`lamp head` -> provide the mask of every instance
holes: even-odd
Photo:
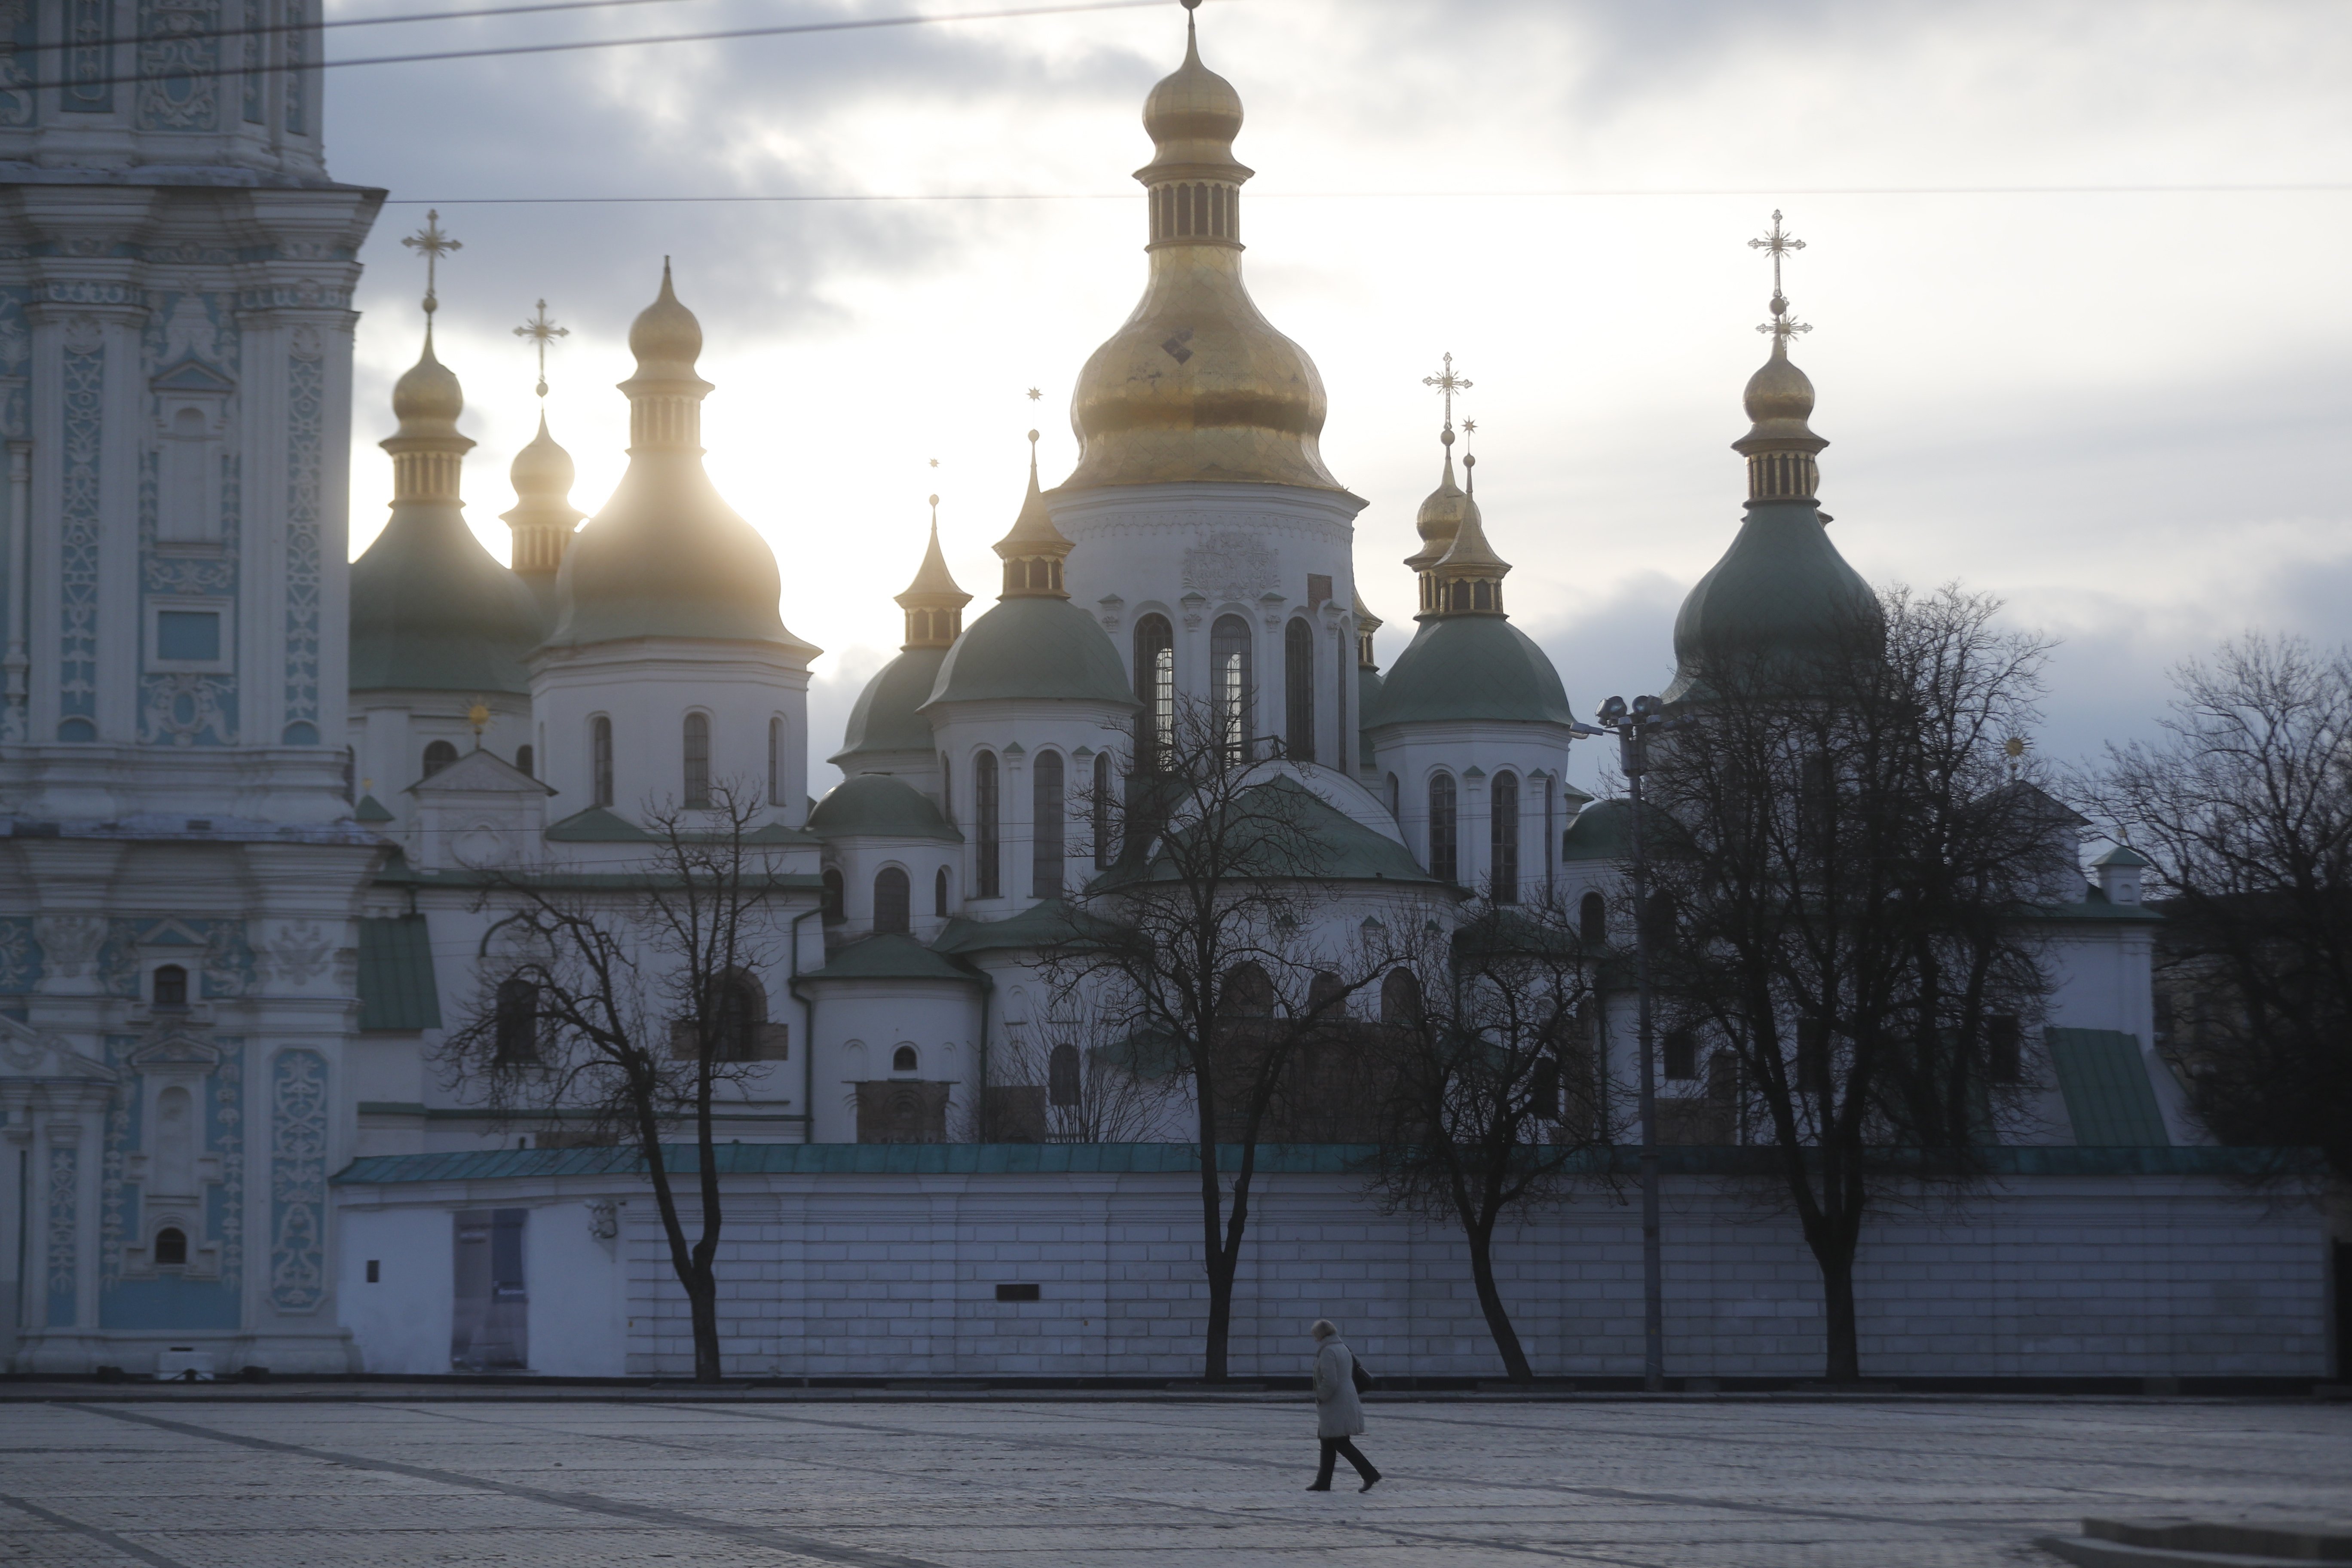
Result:
[[[1600,710],[1599,718],[1603,724],[1612,727],[1623,721],[1628,710],[1626,701],[1620,696],[1612,696],[1603,702]]]
[[[1631,711],[1637,721],[1645,721],[1654,717],[1661,711],[1663,705],[1654,695],[1642,695],[1634,698]]]

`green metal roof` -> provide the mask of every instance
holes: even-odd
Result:
[[[906,648],[879,669],[858,695],[845,726],[843,748],[828,760],[845,767],[862,754],[930,751],[935,743],[930,724],[918,710],[930,697],[948,650],[939,647]]]
[[[1664,695],[1670,701],[1693,697],[1705,660],[1797,655],[1821,650],[1852,626],[1879,615],[1875,594],[1832,542],[1817,504],[1811,500],[1748,501],[1744,522],[1726,552],[1690,591],[1677,615],[1673,636],[1678,672]]]
[[[382,823],[394,820],[394,816],[372,795],[365,795],[360,799],[354,810],[354,820],[362,823]]]
[[[904,933],[883,933],[851,943],[831,952],[824,966],[801,978],[813,980],[914,979],[977,983],[973,973]]]
[[[394,507],[390,522],[350,569],[350,689],[411,689],[527,695],[530,687],[523,658],[541,640],[546,626],[539,602],[530,587],[481,547],[454,504],[404,503]]]
[[[359,1028],[362,1031],[415,1031],[443,1026],[426,921],[422,914],[360,920],[358,956]]]
[[[2170,1143],[2137,1037],[2117,1031],[2051,1027],[2044,1033],[2078,1146],[2160,1148]]]
[[[1437,882],[1402,845],[1345,815],[1295,778],[1279,773],[1234,797],[1233,810],[1264,814],[1270,823],[1278,812],[1296,828],[1299,855],[1297,863],[1269,868],[1265,874],[1286,879],[1396,882],[1433,886]],[[1110,887],[1135,880],[1164,880],[1177,874],[1162,855],[1145,867],[1123,864],[1104,874],[1097,885]]]
[[[962,917],[952,919],[932,947],[940,953],[958,954],[993,951],[1023,951],[1058,945],[1080,940],[1103,928],[1100,921],[1079,911],[1063,900],[1048,899],[1002,921],[980,921]]]
[[[1084,1173],[1197,1174],[1197,1147],[1190,1143],[839,1144],[761,1142],[720,1144],[715,1151],[721,1175],[1013,1175]],[[1995,1145],[1975,1152],[1991,1174],[2089,1178],[2142,1176],[2239,1176],[2311,1168],[2313,1163],[2299,1151],[2213,1147],[2079,1148]],[[359,1158],[331,1178],[338,1185],[568,1177],[642,1178],[644,1163],[633,1147],[562,1150],[517,1149],[376,1156]],[[1378,1153],[1370,1144],[1259,1145],[1255,1168],[1265,1174],[1361,1176]],[[1669,1145],[1656,1151],[1661,1169],[1668,1175],[1775,1175],[1781,1154],[1772,1148]],[[1570,1170],[1633,1172],[1635,1149],[1579,1151]],[[695,1146],[666,1145],[665,1164],[675,1173],[699,1169]],[[1220,1166],[1230,1171],[1239,1163],[1240,1145],[1220,1145]],[[1892,1167],[1916,1158],[1917,1151],[1879,1151]]]
[[[2126,845],[2118,845],[2094,859],[2093,867],[2103,868],[2111,867],[2146,868],[2152,868],[2152,862]]]
[[[810,813],[808,830],[825,838],[856,837],[929,839],[954,843],[963,842],[963,836],[946,821],[930,799],[901,779],[879,773],[850,777],[829,792]]]
[[[1423,620],[1411,644],[1381,679],[1377,710],[1364,721],[1367,730],[1415,722],[1473,721],[1570,724],[1576,721],[1556,669],[1538,646],[1507,620],[1496,616],[1462,616]]]
[[[605,806],[591,806],[546,826],[542,835],[547,839],[559,842],[598,843],[648,843],[652,837],[641,828],[621,817]]]
[[[2117,905],[2107,899],[2103,889],[2095,885],[2086,885],[2082,900],[2035,906],[2032,912],[2040,918],[2064,921],[2084,921],[2115,923],[2161,923],[2164,918],[2160,912],[2146,905]]]
[[[1620,860],[1631,854],[1632,804],[1628,799],[1596,800],[1580,810],[1564,831],[1560,854],[1562,861]]]
[[[947,654],[925,708],[940,703],[992,700],[1081,700],[1131,709],[1136,706],[1120,658],[1107,633],[1093,616],[1063,597],[1021,596],[1003,600],[968,626]]]

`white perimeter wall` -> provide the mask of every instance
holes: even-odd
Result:
[[[1186,1175],[833,1175],[732,1178],[719,1266],[727,1371],[732,1376],[1198,1376],[1205,1300],[1196,1187]],[[1857,1268],[1865,1376],[2326,1376],[2326,1228],[2315,1210],[2265,1203],[2214,1178],[2018,1178],[1959,1203],[1891,1212],[1867,1231]],[[446,1371],[451,1208],[534,1206],[529,1229],[533,1370],[560,1375],[690,1375],[688,1318],[646,1194],[624,1205],[617,1244],[588,1237],[587,1188],[555,1195],[544,1181],[346,1189],[346,1316],[372,1372]],[[1303,1374],[1313,1319],[1333,1317],[1376,1373],[1494,1376],[1500,1368],[1476,1304],[1459,1234],[1448,1226],[1378,1214],[1349,1176],[1261,1176],[1236,1299],[1233,1368],[1236,1376]],[[1669,1179],[1665,1256],[1669,1375],[1820,1376],[1822,1351],[1819,1276],[1793,1223],[1706,1180]],[[1642,1357],[1638,1209],[1589,1194],[1497,1240],[1500,1286],[1540,1375],[1638,1375]],[[997,1283],[1037,1283],[1038,1302],[997,1302]],[[383,1258],[384,1284],[357,1282],[366,1256]]]

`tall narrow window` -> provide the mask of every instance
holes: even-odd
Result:
[[[935,917],[946,919],[950,913],[950,880],[948,868],[942,866],[936,872],[934,882],[934,895]]]
[[[952,778],[951,760],[944,752],[940,756],[940,799],[943,804],[943,813],[949,825],[953,827],[958,822]]]
[[[1033,898],[1058,898],[1064,890],[1066,816],[1065,762],[1059,752],[1045,751],[1037,754],[1033,768]]]
[[[1429,786],[1429,871],[1440,880],[1450,883],[1456,881],[1458,866],[1456,830],[1457,822],[1456,783],[1449,773],[1439,773],[1432,777]]]
[[[1296,617],[1287,624],[1285,635],[1286,748],[1289,757],[1301,762],[1313,762],[1316,756],[1313,694],[1314,634],[1307,620]]]
[[[843,873],[837,868],[828,868],[822,872],[823,900],[821,904],[824,923],[837,923],[845,918],[845,884]]]
[[[1343,636],[1335,648],[1334,668],[1337,677],[1335,698],[1335,754],[1333,765],[1344,773],[1348,769],[1349,753],[1349,685],[1358,679],[1353,661],[1346,657],[1346,642]]]
[[[610,718],[599,716],[592,721],[592,805],[610,808],[614,799],[613,725]]]
[[[1113,821],[1110,794],[1112,780],[1109,752],[1097,752],[1093,762],[1092,803],[1093,860],[1097,869],[1107,868],[1111,864]]]
[[[2011,1085],[2021,1081],[2022,1075],[2022,1035],[2020,1018],[2016,1015],[1993,1015],[1988,1021],[1988,1052],[1986,1076],[1994,1084]]]
[[[1583,945],[1596,949],[1606,945],[1608,938],[1605,899],[1600,891],[1587,891],[1580,900],[1579,920],[1579,937]]]
[[[1516,903],[1518,899],[1519,788],[1517,775],[1507,772],[1497,773],[1490,787],[1490,898],[1496,903]]]
[[[423,776],[429,778],[457,761],[458,754],[455,745],[446,740],[436,740],[426,745],[423,754]]]
[[[1668,1031],[1664,1038],[1662,1052],[1662,1073],[1665,1079],[1677,1081],[1696,1079],[1698,1076],[1696,1036],[1689,1030]]]
[[[1543,863],[1545,886],[1548,893],[1553,885],[1558,850],[1558,834],[1555,822],[1556,780],[1547,775],[1543,784]]]
[[[538,985],[526,978],[511,977],[499,984],[495,996],[494,1030],[494,1061],[504,1066],[537,1063],[540,1056],[540,993]]]
[[[1221,616],[1212,627],[1212,694],[1214,704],[1217,739],[1226,763],[1242,763],[1249,760],[1253,726],[1253,692],[1251,661],[1251,632],[1247,622],[1239,616]]]
[[[1154,614],[1139,616],[1134,629],[1134,666],[1135,695],[1140,706],[1137,721],[1137,765],[1154,773],[1165,766],[1168,750],[1172,742],[1174,716],[1173,643],[1171,627],[1166,617]]]
[[[683,804],[689,808],[708,808],[710,804],[710,738],[709,715],[698,711],[686,714],[683,727]]]
[[[767,760],[767,799],[770,805],[782,805],[786,804],[783,797],[785,723],[782,717],[772,717],[769,725]]]
[[[1387,775],[1386,780],[1388,808],[1392,818],[1401,821],[1401,784],[1397,775],[1392,773]]]
[[[976,867],[977,896],[982,900],[1001,897],[1000,861],[999,766],[995,753],[982,750],[976,757],[974,770],[974,814],[976,832]]]
[[[906,871],[897,867],[886,867],[877,873],[873,887],[874,910],[874,929],[878,933],[906,933],[911,929],[911,890],[909,879]]]
[[[154,970],[152,984],[153,1005],[158,1007],[185,1007],[188,1002],[188,972],[183,965],[164,964]]]
[[[528,776],[535,776],[535,756],[533,747],[528,743],[518,746],[515,764],[518,770]]]

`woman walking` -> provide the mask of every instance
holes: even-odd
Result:
[[[1345,1456],[1361,1479],[1360,1491],[1369,1491],[1381,1479],[1381,1474],[1356,1447],[1350,1438],[1365,1430],[1363,1412],[1356,1387],[1354,1357],[1329,1320],[1318,1320],[1310,1330],[1317,1345],[1313,1381],[1321,1451],[1318,1475],[1309,1490],[1329,1491],[1337,1457]]]

